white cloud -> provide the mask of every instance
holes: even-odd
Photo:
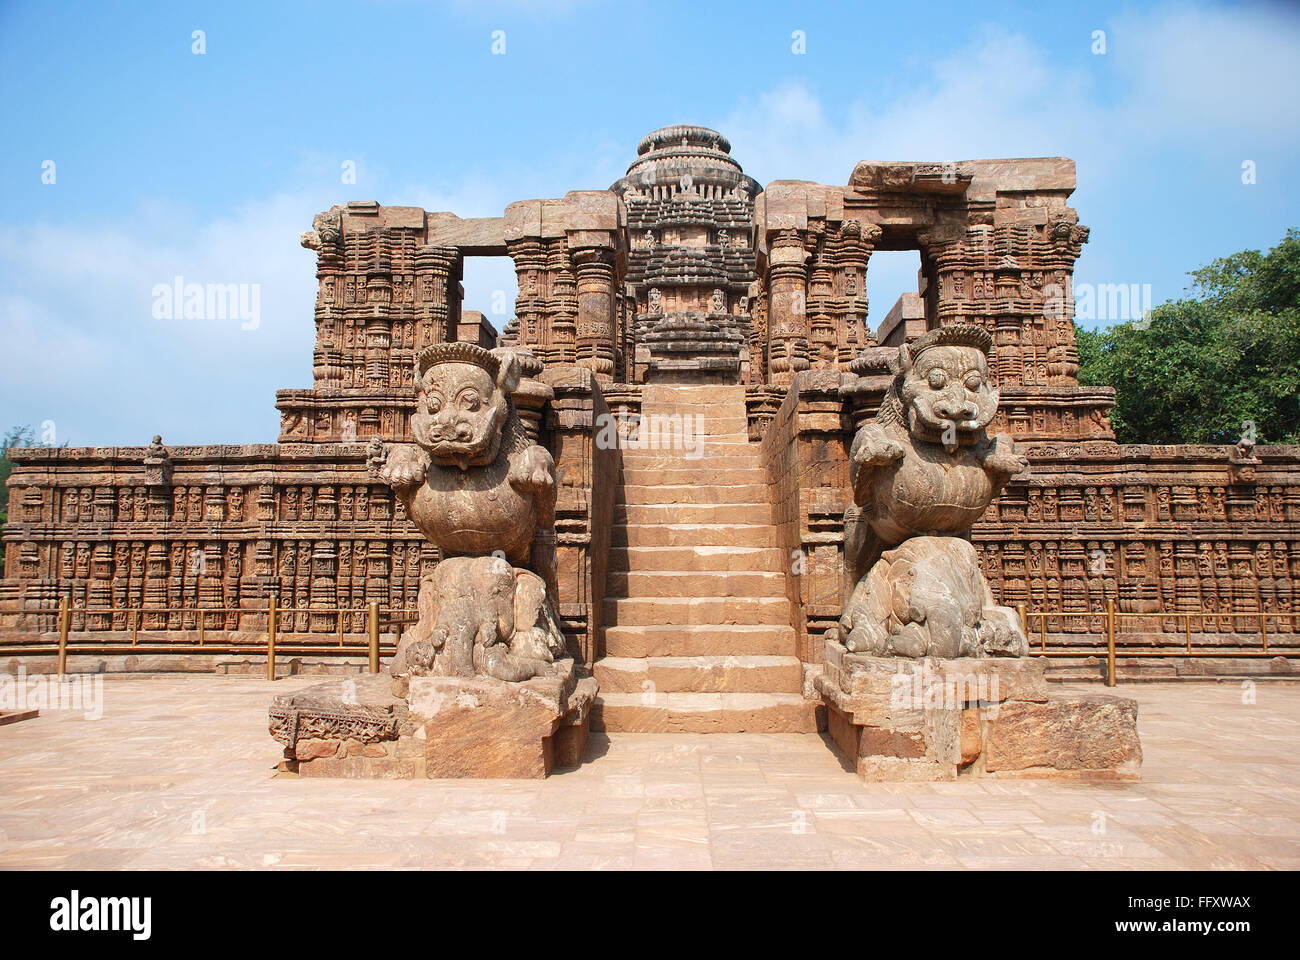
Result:
[[[912,87],[881,101],[864,72],[862,90],[845,105],[833,108],[803,82],[788,82],[741,103],[723,123],[736,155],[760,181],[797,178],[844,184],[856,163],[865,160],[944,160],[1065,154],[1088,162],[1092,171],[1115,168],[1114,158],[1139,148],[1194,146],[1234,136],[1265,137],[1290,144],[1300,138],[1300,38],[1296,18],[1263,8],[1207,9],[1182,6],[1123,16],[1107,26],[1108,53],[1069,65],[1053,59],[1046,49],[1023,35],[990,26],[965,47],[920,69]],[[1080,50],[1087,49],[1088,37],[1080,37]]]
[[[1241,160],[1224,161],[1218,154],[1239,144],[1241,159],[1269,152],[1290,157],[1300,137],[1300,37],[1296,17],[1267,8],[1169,6],[1139,14],[1125,14],[1106,24],[1107,54],[1089,54],[1090,34],[1079,37],[1080,55],[1065,63],[1029,37],[990,26],[959,51],[918,66],[910,87],[888,97],[879,97],[875,80],[864,70],[861,89],[826,96],[802,81],[788,81],[740,103],[723,122],[735,155],[761,183],[790,178],[845,184],[854,166],[862,160],[957,160],[992,157],[1067,156],[1077,161],[1082,196],[1075,201],[1095,231],[1079,270],[1115,282],[1150,281],[1131,271],[1144,269],[1133,222],[1189,226],[1205,197],[1179,193],[1188,182],[1163,175],[1171,164],[1217,163],[1222,169],[1221,185],[1235,184]],[[868,277],[874,323],[903,291],[914,289],[912,278],[884,265]],[[1157,298],[1179,294],[1182,284],[1165,283]],[[1179,248],[1194,257],[1183,231]],[[1204,260],[1188,260],[1184,270]]]

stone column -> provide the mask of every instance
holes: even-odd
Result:
[[[377,261],[368,269],[366,312],[364,323],[365,339],[365,385],[372,388],[387,387],[390,383],[391,317],[389,311],[391,292],[391,269],[386,261]]]
[[[321,237],[317,247],[317,266],[318,292],[315,311],[317,330],[317,349],[320,358],[313,386],[317,389],[340,386],[342,379],[344,318],[341,309],[344,262],[338,241],[339,233],[336,224],[334,229]]]
[[[770,383],[788,385],[799,370],[809,369],[809,331],[807,309],[807,278],[805,264],[809,256],[799,230],[780,230],[773,241],[768,260],[768,366]]]
[[[615,329],[615,262],[613,249],[598,247],[582,247],[573,251],[572,257],[576,267],[577,318],[576,329],[576,364],[591,370],[600,383],[612,383],[614,372]]]
[[[145,608],[164,608],[167,602],[167,587],[168,565],[166,545],[160,541],[148,544],[146,556],[146,573],[143,600]],[[150,613],[143,616],[143,626],[147,629],[163,629],[166,625],[165,615],[158,613]]]
[[[547,268],[550,275],[550,297],[547,305],[549,320],[549,345],[543,360],[546,364],[556,366],[576,366],[576,321],[578,313],[578,302],[575,277],[566,241],[561,238],[549,241],[547,253]]]
[[[547,346],[543,321],[546,292],[545,275],[547,257],[541,241],[530,237],[507,242],[507,249],[514,263],[517,275],[518,291],[515,307],[516,316],[512,338],[517,345],[530,351],[539,358],[545,359]]]
[[[450,291],[458,255],[454,249],[434,246],[424,246],[415,253],[416,323],[414,350],[417,353],[426,346],[455,338],[451,334],[451,306],[454,299]]]
[[[973,303],[976,285],[975,268],[983,262],[973,251],[965,227],[953,226],[922,231],[918,236],[922,258],[933,261],[937,281],[934,290],[926,292],[932,308],[927,314],[936,325],[980,321]]]
[[[873,342],[873,336],[864,326],[869,307],[865,284],[870,256],[884,231],[877,224],[850,219],[841,223],[836,284],[837,352],[837,368],[846,370],[862,349]]]

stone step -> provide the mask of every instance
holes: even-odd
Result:
[[[640,523],[615,523],[611,531],[611,546],[650,547],[676,546],[680,547],[721,546],[772,547],[773,530],[769,523],[756,524]]]
[[[621,658],[717,656],[793,656],[795,649],[795,631],[790,625],[744,625],[727,624],[689,627],[659,625],[649,626],[605,626],[605,651],[607,656]]]
[[[623,484],[616,492],[616,503],[629,504],[731,504],[767,502],[768,493],[766,484],[759,483],[743,484],[715,484],[698,482],[689,484],[659,485]]]
[[[733,434],[748,434],[748,418],[743,408],[735,410],[709,405],[669,404],[643,404],[640,410],[641,421],[645,422],[657,417],[680,417],[689,418],[688,422],[699,432],[711,435],[720,433]]]
[[[631,572],[610,571],[607,575],[606,594],[614,598],[689,597],[695,595],[726,597],[785,597],[786,576],[782,573],[759,571],[646,571]]]
[[[791,617],[790,602],[784,597],[718,597],[647,597],[605,598],[604,603],[604,623],[611,626],[621,625],[640,626],[667,625],[677,626],[730,624],[759,625],[788,625]]]
[[[675,571],[784,571],[784,552],[779,548],[767,547],[711,546],[682,547],[672,546],[651,547],[643,546],[620,546],[610,548],[607,569],[612,572]]]
[[[677,468],[708,465],[713,460],[724,458],[728,467],[761,465],[761,453],[758,445],[738,442],[715,442],[711,440],[694,440],[689,443],[661,443],[658,448],[651,446],[623,445],[619,448],[624,465],[636,467],[666,467]]]
[[[614,693],[598,695],[592,707],[591,725],[592,731],[656,733],[815,733],[824,726],[824,707],[793,693],[684,693],[656,693],[649,697],[641,693]]]
[[[740,465],[732,466],[730,460],[723,466],[717,466],[705,461],[695,461],[693,466],[641,466],[625,461],[620,471],[620,478],[624,486],[670,486],[693,485],[699,486],[718,485],[750,485],[766,483],[766,472],[757,461],[751,466]]]
[[[593,671],[602,694],[659,692],[776,693],[800,693],[802,688],[802,665],[795,656],[728,656],[626,658],[606,657],[596,662]]]
[[[692,425],[684,430],[674,427],[668,427],[643,430],[634,437],[626,437],[619,440],[620,449],[627,451],[672,452],[693,450],[702,446],[707,449],[721,444],[734,445],[749,443],[748,434],[743,432],[709,433]]]
[[[661,403],[704,404],[711,406],[728,403],[739,404],[743,411],[746,388],[742,385],[699,385],[647,384],[642,388],[641,403]]]
[[[765,501],[746,503],[719,503],[615,504],[612,522],[634,524],[642,523],[651,524],[763,524],[771,521],[771,504]]]

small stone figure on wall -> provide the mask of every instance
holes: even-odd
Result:
[[[146,483],[152,486],[160,486],[170,483],[172,471],[172,465],[167,448],[163,445],[161,435],[154,435],[151,442],[147,448],[143,459],[146,475]]]

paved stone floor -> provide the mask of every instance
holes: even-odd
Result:
[[[265,730],[269,695],[320,682],[310,676],[279,681],[203,676],[108,676],[103,685],[103,716],[94,720],[71,710],[44,710],[38,718],[0,726],[0,868],[150,868],[481,867],[578,868],[1299,868],[1300,864],[1300,767],[1295,760],[1300,684],[1262,682],[1249,691],[1236,684],[1128,685],[1116,691],[1138,699],[1145,763],[1141,784],[1095,786],[1046,781],[969,781],[946,784],[861,784],[817,735],[618,735],[594,737],[585,766],[542,781],[324,781],[272,776],[279,750]]]

